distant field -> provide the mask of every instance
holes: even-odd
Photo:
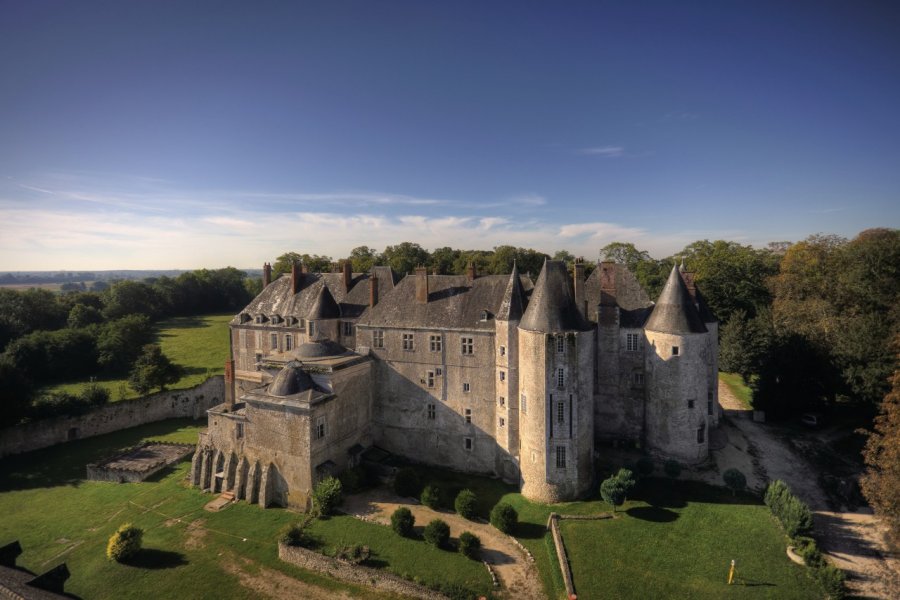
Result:
[[[752,409],[752,391],[744,381],[741,375],[734,373],[719,372],[719,378],[730,390],[735,397],[743,404],[746,409]]]
[[[233,316],[232,314],[190,317],[179,317],[160,322],[158,326],[158,341],[164,353],[174,362],[184,369],[184,376],[169,389],[184,389],[192,387],[204,381],[209,377],[224,372],[224,364],[229,355],[228,323]],[[113,401],[132,398],[139,396],[127,384],[127,377],[116,379],[98,379],[95,383],[109,390]],[[49,391],[64,391],[77,394],[89,384],[89,379],[61,384],[45,388]]]
[[[0,284],[0,288],[3,288],[22,291],[34,288],[50,290],[55,292],[61,290],[62,283],[30,283],[26,284]],[[87,286],[91,282],[85,282]]]

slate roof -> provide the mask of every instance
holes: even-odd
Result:
[[[674,266],[661,294],[659,300],[654,307],[652,313],[645,326],[647,330],[676,334],[697,333],[705,333],[707,330],[680,272],[677,266]]]
[[[315,389],[315,385],[310,375],[301,369],[299,363],[292,362],[287,365],[277,374],[267,390],[269,395],[282,397],[291,396],[308,390]]]
[[[407,275],[389,292],[380,298],[375,307],[367,310],[359,320],[360,325],[375,327],[434,329],[478,329],[491,330],[495,328],[494,320],[501,312],[504,296],[510,281],[510,275],[487,275],[478,277],[471,281],[464,275],[427,275],[429,290],[428,303],[416,302],[416,275]],[[530,278],[519,276],[519,282],[524,302],[532,288]],[[482,311],[488,311],[488,320],[482,320]]]
[[[614,302],[619,308],[620,326],[626,328],[642,328],[652,310],[653,304],[633,273],[623,264],[604,263],[592,271],[585,283],[585,297],[588,308],[588,317],[593,321],[597,321],[597,306],[601,301],[601,269],[607,266],[614,269],[615,288],[612,293]]]
[[[591,329],[591,325],[585,320],[576,306],[570,286],[570,281],[565,262],[561,261],[546,261],[536,283],[527,308],[519,324],[520,329],[540,332],[585,331]]]
[[[314,303],[307,318],[313,320],[320,320],[341,318],[341,310],[327,285],[321,285],[318,292]]]
[[[517,267],[514,262],[512,273],[510,274],[508,283],[499,309],[496,316],[497,319],[508,321],[515,321],[520,320],[525,310],[525,293]]]

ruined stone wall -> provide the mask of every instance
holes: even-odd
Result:
[[[166,391],[140,398],[110,403],[83,415],[48,419],[0,430],[0,457],[48,447],[68,441],[100,435],[152,422],[175,418],[187,418],[200,419],[205,418],[207,409],[224,401],[224,385],[222,376],[215,376],[191,389]]]

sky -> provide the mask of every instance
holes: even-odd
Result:
[[[866,227],[900,227],[900,5],[891,1],[603,2],[259,1],[92,1],[0,0],[0,271],[258,267],[287,251],[343,257],[360,244],[377,249],[405,241],[467,249],[509,244],[552,253],[563,248],[591,260],[610,242],[626,240],[662,259],[698,239],[725,239],[760,247],[821,232],[851,237]]]

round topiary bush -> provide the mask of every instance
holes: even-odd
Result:
[[[476,516],[477,504],[477,498],[474,492],[468,489],[463,489],[457,494],[454,504],[455,511],[461,516],[467,519],[472,519]]]
[[[420,497],[420,500],[422,504],[432,509],[437,510],[440,506],[440,491],[435,485],[427,485],[423,490]]]
[[[402,468],[396,474],[394,480],[394,491],[398,496],[415,498],[418,497],[421,489],[421,484],[415,470],[408,468]]]
[[[314,506],[317,516],[326,517],[332,514],[336,508],[341,503],[343,487],[340,480],[334,477],[329,477],[319,482],[315,487],[313,493],[313,498]]]
[[[746,486],[746,478],[742,472],[735,468],[728,468],[723,474],[723,479],[727,487],[731,489],[735,496],[737,491],[742,491]]]
[[[480,538],[470,532],[466,531],[459,536],[459,544],[458,548],[460,553],[471,559],[477,559],[481,545]]]
[[[652,474],[655,469],[655,464],[653,460],[649,457],[644,456],[639,458],[636,462],[635,466],[636,470],[641,477],[646,477]]]
[[[395,510],[391,517],[391,527],[396,533],[404,537],[410,537],[413,531],[415,519],[410,510],[405,507],[400,507]]]
[[[423,535],[425,541],[439,548],[445,546],[449,540],[450,534],[449,524],[440,519],[434,519],[425,527]]]
[[[141,548],[143,530],[128,523],[120,526],[113,535],[109,538],[106,553],[108,559],[117,562],[124,562],[133,557]]]
[[[502,532],[508,534],[512,534],[517,526],[518,518],[517,512],[511,505],[504,503],[497,503],[490,512],[490,523],[496,528]]]
[[[664,471],[669,477],[673,478],[677,478],[680,474],[682,470],[681,464],[677,460],[671,459],[667,459],[664,464]]]

